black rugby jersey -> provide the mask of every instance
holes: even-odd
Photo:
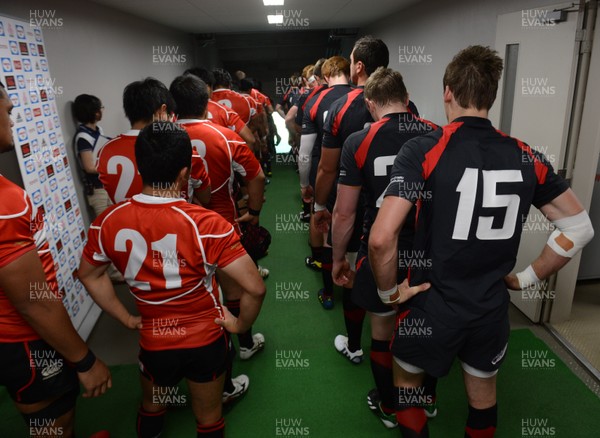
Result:
[[[505,317],[510,297],[503,279],[514,267],[518,250],[523,223],[532,204],[538,208],[548,203],[568,189],[567,183],[557,175],[546,158],[519,140],[508,136],[496,130],[488,119],[476,117],[460,117],[441,129],[409,141],[403,146],[394,163],[390,182],[385,196],[398,196],[417,203],[417,218],[414,250],[422,250],[431,261],[431,269],[415,271],[409,278],[412,286],[428,281],[433,285],[429,290],[414,297],[410,303],[425,309],[450,327],[481,324]],[[429,199],[420,198],[414,194],[421,191],[430,195]]]
[[[312,151],[312,157],[320,157],[321,146],[323,131],[323,127],[331,104],[339,98],[353,90],[349,84],[340,84],[329,87],[310,99],[305,108],[302,126],[302,135],[316,133],[317,137],[315,144]]]
[[[341,97],[330,106],[329,112],[324,127],[322,146],[326,148],[341,148],[348,137],[352,134],[365,128],[367,124],[374,121],[366,106],[364,98],[364,87],[362,86],[352,90],[351,92]],[[409,100],[408,111],[418,117],[419,113],[413,102]]]
[[[314,96],[318,94],[322,91],[327,88],[327,85],[319,85],[310,90],[309,90],[298,97],[298,98],[294,104],[294,106],[297,106],[298,108],[295,119],[295,123],[300,126],[302,126],[303,119],[304,115],[304,111],[309,100]]]
[[[403,144],[414,137],[426,134],[438,128],[435,124],[407,112],[389,114],[360,131],[350,135],[344,144],[340,163],[339,184],[350,186],[361,186],[363,191],[365,208],[363,241],[368,242],[368,233],[375,219],[389,183],[391,170],[397,155]],[[414,234],[414,210],[407,220],[401,232],[399,239],[399,245],[403,248],[411,248]]]

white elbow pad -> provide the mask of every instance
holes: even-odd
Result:
[[[556,230],[551,234],[547,243],[554,252],[561,256],[571,258],[579,252],[594,236],[594,230],[588,214],[585,210],[576,215],[556,220],[552,223],[556,226]]]

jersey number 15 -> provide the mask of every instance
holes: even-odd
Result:
[[[520,197],[516,194],[497,194],[497,185],[503,183],[523,182],[521,170],[483,170],[483,194],[481,208],[506,208],[505,216],[501,228],[492,228],[494,216],[478,216],[476,236],[478,240],[506,240],[512,238],[515,232],[520,202]],[[468,240],[473,218],[479,181],[479,170],[475,168],[466,168],[456,190],[460,196],[452,239],[457,240]]]

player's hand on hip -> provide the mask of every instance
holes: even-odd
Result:
[[[329,227],[331,223],[331,219],[332,217],[329,211],[325,209],[325,210],[318,211],[314,213],[314,222],[317,230],[323,233],[327,233],[329,231]]]
[[[127,322],[126,327],[130,329],[141,329],[142,327],[142,320],[141,316],[136,316],[129,314]]]
[[[508,289],[517,291],[521,290],[520,282],[515,274],[510,274],[504,277],[505,286],[506,285]]]
[[[222,327],[228,332],[233,334],[242,333],[239,329],[237,325],[237,318],[233,315],[231,313],[225,306],[222,306],[223,312],[223,318],[216,318],[214,322],[218,325]]]
[[[112,387],[111,373],[107,366],[99,359],[96,360],[92,368],[85,372],[81,373],[77,372],[80,381],[84,388],[83,398],[91,398],[99,396],[103,394]]]
[[[234,220],[239,223],[246,222],[248,222],[254,225],[258,226],[259,222],[259,218],[260,217],[251,215],[248,211],[245,214]]]
[[[408,279],[405,279],[398,287],[398,291],[400,295],[398,300],[394,303],[398,304],[406,302],[414,296],[427,290],[431,287],[431,283],[424,283],[410,287],[409,284]]]
[[[351,269],[349,264],[347,260],[341,261],[333,261],[332,276],[334,283],[340,286],[346,285],[354,279],[354,273]]]

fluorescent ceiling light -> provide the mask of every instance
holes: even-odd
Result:
[[[263,0],[264,6],[283,6],[284,4],[284,0]]]
[[[283,15],[267,15],[269,25],[270,24],[283,24]]]

